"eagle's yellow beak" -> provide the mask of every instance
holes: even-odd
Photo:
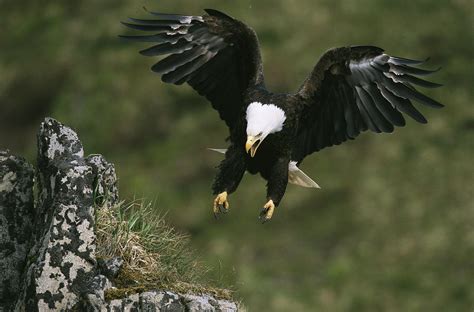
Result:
[[[250,156],[253,157],[254,157],[258,148],[262,141],[261,139],[261,135],[254,136],[250,136],[250,134],[247,138],[247,141],[245,145],[246,151],[248,154],[250,150]]]

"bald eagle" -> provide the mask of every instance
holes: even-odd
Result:
[[[245,172],[258,173],[267,181],[267,200],[260,214],[260,219],[264,222],[270,219],[285,193],[288,181],[308,187],[319,187],[297,167],[304,158],[314,152],[353,139],[366,130],[378,133],[389,133],[405,124],[404,114],[421,123],[428,121],[413,105],[412,100],[435,109],[444,106],[416,90],[414,85],[431,88],[441,85],[417,78],[438,71],[414,67],[425,62],[387,55],[381,48],[373,46],[351,46],[331,49],[324,53],[296,93],[280,94],[269,92],[265,86],[262,62],[256,33],[245,24],[217,10],[207,9],[203,16],[180,15],[149,12],[155,18],[145,19],[132,18],[123,24],[133,29],[148,32],[148,34],[120,36],[129,40],[154,43],[150,47],[139,52],[144,56],[167,55],[150,68],[160,75],[163,82],[179,85],[187,83],[201,95],[209,100],[229,129],[229,146],[225,153],[225,158],[220,164],[212,187],[215,197],[213,208],[215,216],[229,210],[228,195],[236,190]]]

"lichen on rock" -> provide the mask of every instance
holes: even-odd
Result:
[[[19,289],[21,275],[25,267],[32,231],[32,225],[34,217],[33,196],[33,189],[34,169],[25,159],[11,155],[8,151],[0,151],[0,273],[0,310],[9,311],[15,302]]]
[[[153,311],[237,311],[237,305],[231,301],[219,299],[213,296],[187,293],[192,287],[175,287],[184,290],[186,294],[158,289],[161,285],[153,284],[116,288],[114,284],[119,278],[123,262],[119,257],[108,259],[97,259],[95,214],[97,207],[112,206],[119,204],[117,181],[114,165],[108,162],[100,155],[84,156],[84,150],[76,132],[51,118],[46,118],[41,125],[38,135],[38,151],[36,177],[34,168],[28,162],[5,151],[0,151],[0,247],[0,311]],[[33,199],[34,183],[38,193],[36,205]],[[112,293],[120,297],[111,299]]]
[[[94,154],[89,156],[85,159],[88,165],[92,167],[94,174],[96,178],[94,185],[94,192],[95,204],[99,206],[112,206],[116,205],[119,201],[118,192],[118,183],[116,174],[115,167],[112,163],[107,162],[103,156],[98,154]]]
[[[72,309],[86,295],[95,291],[88,288],[96,275],[95,250],[94,217],[93,184],[95,178],[92,167],[87,164],[83,157],[83,150],[82,145],[74,131],[51,118],[47,118],[42,124],[38,136],[38,176],[39,198],[36,209],[35,236],[34,246],[30,251],[30,259],[33,259],[26,272],[25,280],[17,307],[20,310],[43,310],[52,309],[65,310]]]

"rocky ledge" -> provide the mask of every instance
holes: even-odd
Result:
[[[81,142],[74,131],[51,118],[46,118],[40,127],[38,138],[38,152],[36,169],[23,158],[12,155],[7,151],[0,151],[0,273],[0,311],[184,311],[237,311],[237,305],[233,302],[199,294],[181,294],[159,289],[129,295],[123,298],[106,301],[105,291],[114,287],[111,276],[117,273],[121,265],[120,258],[101,260],[96,259],[96,246],[94,209],[105,203],[112,205],[118,202],[117,180],[113,164],[109,163],[100,155],[85,156]]]

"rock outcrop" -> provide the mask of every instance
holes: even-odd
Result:
[[[16,296],[20,289],[20,279],[25,267],[29,248],[30,240],[32,236],[34,215],[33,192],[33,187],[34,171],[33,167],[22,158],[11,155],[8,151],[0,151],[0,312],[3,308],[6,312],[15,304]]]
[[[105,298],[105,291],[113,286],[111,280],[121,267],[121,259],[117,258],[97,261],[96,256],[94,208],[106,203],[112,205],[118,202],[117,180],[114,167],[100,155],[85,157],[83,147],[76,133],[53,119],[47,118],[41,125],[38,137],[38,152],[36,174],[32,166],[22,158],[11,155],[6,151],[0,153],[0,311],[67,311],[71,310],[86,311],[237,311],[236,303],[204,295],[178,294],[162,290],[155,290],[134,294],[107,302]],[[35,204],[33,189],[38,190]]]

